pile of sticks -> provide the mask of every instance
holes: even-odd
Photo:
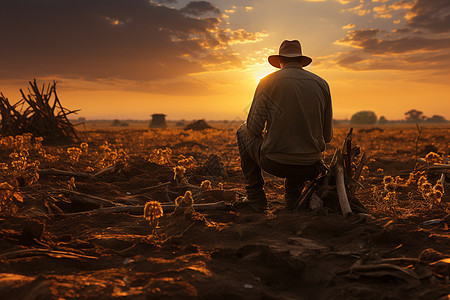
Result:
[[[324,165],[326,171],[317,178],[307,184],[303,190],[298,203],[298,207],[305,206],[309,203],[310,208],[314,209],[321,208],[324,204],[328,206],[339,206],[344,217],[355,212],[362,213],[368,212],[363,205],[356,199],[355,195],[357,188],[363,186],[358,182],[363,168],[366,163],[366,157],[365,153],[361,154],[360,147],[352,145],[353,129],[352,127],[343,143],[342,147],[335,150],[333,157],[329,166]],[[313,202],[314,200],[319,201],[319,204]]]
[[[5,136],[13,136],[20,135],[24,133],[31,133],[35,136],[43,137],[45,142],[54,142],[73,141],[78,139],[76,131],[74,127],[67,118],[67,116],[79,110],[71,111],[62,106],[56,92],[56,82],[46,85],[44,84],[40,90],[35,79],[30,83],[27,96],[21,88],[20,91],[23,99],[12,105],[6,97],[1,92],[0,94],[1,134]]]

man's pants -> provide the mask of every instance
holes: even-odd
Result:
[[[287,207],[298,199],[305,181],[313,179],[320,174],[322,167],[321,162],[311,165],[296,165],[282,164],[266,158],[262,155],[260,150],[263,139],[251,136],[247,131],[246,123],[237,130],[237,140],[241,162],[241,167],[248,184],[246,188],[248,199],[255,202],[266,203],[266,198],[263,188],[264,184],[264,180],[261,173],[261,169],[275,176],[285,178],[285,194]]]

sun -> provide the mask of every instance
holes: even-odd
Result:
[[[267,64],[259,64],[254,66],[254,70],[253,73],[254,77],[258,82],[263,78],[269,74],[277,70],[273,67]]]

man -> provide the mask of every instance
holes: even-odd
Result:
[[[325,80],[303,68],[311,63],[312,59],[302,55],[300,42],[296,40],[290,41],[284,40],[280,47],[278,55],[273,55],[268,58],[269,63],[280,70],[263,78],[257,86],[247,120],[237,131],[237,139],[241,162],[241,167],[248,184],[246,188],[248,198],[243,202],[258,210],[265,209],[267,205],[266,195],[263,188],[264,180],[261,173],[261,169],[276,176],[285,178],[285,198],[287,209],[294,210],[305,181],[315,178],[321,171],[323,163],[322,156],[326,143],[330,142],[333,134],[331,97],[329,87]]]

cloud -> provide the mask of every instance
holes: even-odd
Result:
[[[184,8],[180,9],[180,12],[187,14],[196,16],[200,16],[207,13],[211,13],[217,15],[221,13],[220,9],[219,9],[213,5],[209,2],[205,1],[192,1],[187,4]]]
[[[172,4],[177,3],[177,0],[156,0],[157,3],[164,4]]]
[[[344,29],[350,29],[355,27],[355,24],[351,23],[348,24],[342,27]]]
[[[349,32],[346,38],[339,40],[338,44],[351,46],[352,47],[361,49],[365,52],[382,55],[402,53],[409,53],[421,51],[421,52],[428,51],[438,51],[444,49],[450,49],[450,38],[434,39],[424,37],[414,36],[401,37],[388,39],[380,38],[376,36],[381,32],[379,29],[368,29],[366,30],[354,30]]]
[[[240,67],[241,61],[237,54],[230,51],[229,46],[234,43],[252,42],[261,38],[261,34],[228,28],[219,18],[205,18],[191,17],[179,10],[145,0],[16,0],[3,2],[0,12],[0,27],[9,29],[0,31],[0,39],[2,43],[0,50],[0,78],[17,78],[30,79],[34,77],[58,77],[97,80],[113,79],[143,81],[170,79],[208,70],[210,60],[214,59],[219,65],[223,62],[223,68]],[[205,12],[215,12],[214,5],[203,6]],[[167,3],[172,1],[158,1]]]
[[[440,70],[450,67],[450,1],[401,0],[390,5],[384,4],[373,7],[374,18],[390,17],[392,13],[403,15],[407,22],[400,27],[398,20],[394,21],[389,30],[377,28],[361,28],[344,26],[343,28],[348,30],[346,36],[338,40],[335,44],[346,46],[352,49],[334,56],[334,62],[341,67],[357,70],[379,70],[383,69],[396,70]],[[363,9],[362,3],[359,7],[352,8],[356,11]]]
[[[361,3],[361,4],[355,7],[344,10],[345,11],[352,12],[359,15],[359,16],[363,16],[368,14],[372,11],[369,9],[364,9],[364,3]]]
[[[412,7],[407,19],[408,21],[408,25],[416,28],[420,28],[427,29],[434,33],[450,33],[450,1],[446,0],[436,0],[430,1],[422,0],[418,0],[413,7]]]

